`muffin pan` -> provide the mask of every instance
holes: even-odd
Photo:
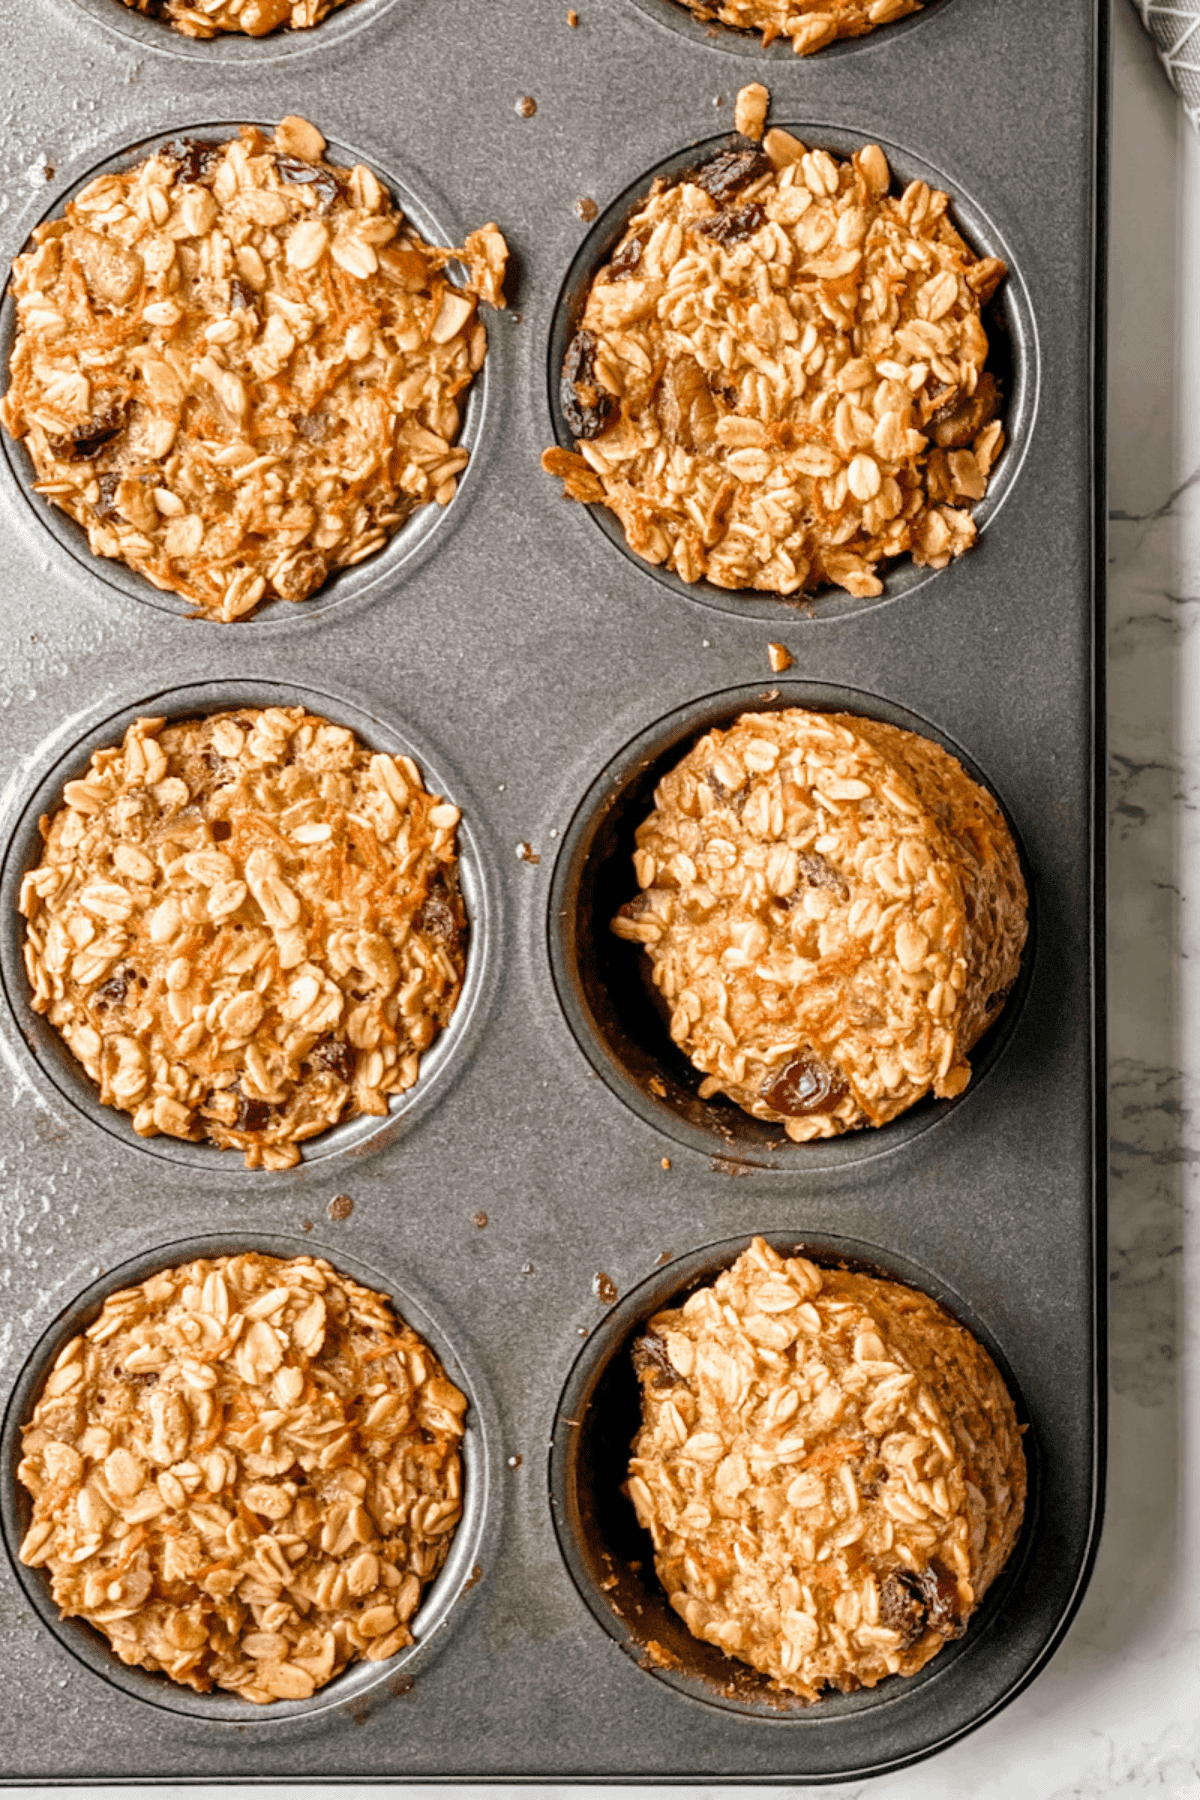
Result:
[[[0,249],[6,269],[33,227],[91,171],[202,122],[310,115],[338,158],[361,154],[442,242],[495,218],[514,251],[509,313],[489,315],[490,352],[464,489],[411,556],[392,548],[323,598],[234,628],[187,620],[167,597],[135,592],[22,485],[21,455],[6,441],[0,471],[4,661],[3,927],[0,1404],[7,1411],[0,1590],[10,1648],[0,1683],[7,1729],[0,1779],[35,1780],[566,1778],[783,1782],[855,1779],[923,1757],[988,1719],[1031,1680],[1060,1640],[1089,1575],[1101,1510],[1104,1429],[1100,643],[1103,591],[1101,266],[1108,43],[1100,0],[942,0],[900,24],[804,60],[647,0],[576,0],[576,10],[516,7],[490,42],[470,1],[356,0],[304,39],[190,43],[106,0],[39,0],[0,17],[15,122],[0,150]],[[817,595],[805,606],[683,588],[615,550],[537,464],[555,434],[551,391],[572,297],[654,170],[687,167],[729,131],[736,88],[758,78],[772,88],[772,119],[836,150],[878,137],[901,177],[933,171],[974,245],[1003,253],[1008,446],[980,512],[979,545],[943,572],[892,569],[880,602]],[[23,985],[10,897],[54,793],[130,716],[287,698],[350,724],[368,741],[404,748],[461,809],[473,937],[467,996],[404,1108],[314,1142],[295,1170],[249,1176],[231,1154],[132,1139],[41,1038]],[[117,1664],[87,1629],[54,1620],[33,1572],[13,1569],[12,1435],[46,1355],[101,1293],[200,1244],[308,1250],[387,1290],[460,1375],[473,1400],[466,1519],[412,1651],[265,1712],[227,1696],[194,1697]],[[684,1068],[663,1066],[666,1101],[647,1088],[658,1046],[593,1004],[617,966],[604,934],[607,883],[634,890],[620,859],[659,761],[743,707],[790,703],[873,712],[942,740],[1000,797],[1023,850],[1035,921],[1019,990],[975,1056],[969,1089],[880,1130],[804,1147],[695,1103]],[[915,1678],[799,1709],[687,1640],[650,1581],[618,1488],[633,1426],[623,1349],[641,1317],[729,1262],[756,1231],[826,1259],[858,1261],[930,1289],[999,1356],[1025,1421],[1036,1494],[1016,1556],[966,1634]],[[795,666],[772,678],[767,641],[785,644]],[[680,1669],[653,1667],[648,1634],[679,1656]]]

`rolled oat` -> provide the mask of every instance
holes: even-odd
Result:
[[[971,1079],[967,1053],[999,1014],[1018,973],[1027,927],[1027,896],[1015,846],[998,804],[939,744],[862,716],[788,710],[742,715],[731,728],[705,734],[655,790],[655,809],[638,829],[634,865],[641,892],[612,921],[616,934],[645,948],[674,1040],[703,1074],[701,1098],[723,1092],[756,1117],[778,1122],[796,1142],[888,1122],[926,1093],[954,1097]]]
[[[469,454],[459,443],[460,397],[484,362],[487,340],[476,300],[503,307],[504,240],[492,223],[469,235],[461,252],[425,244],[369,169],[332,166],[317,128],[294,116],[282,121],[271,141],[249,125],[231,142],[176,140],[130,170],[94,179],[57,218],[40,226],[12,272],[18,324],[0,421],[27,449],[37,473],[34,488],[83,526],[95,554],[116,559],[222,622],[245,617],[263,600],[304,600],[334,572],[375,554],[419,504],[448,505]],[[445,265],[461,255],[470,273],[463,287],[449,281]]]
[[[961,1632],[1013,1549],[1023,1517],[1027,1473],[1013,1404],[995,1365],[980,1344],[928,1296],[885,1279],[783,1258],[758,1238],[731,1268],[676,1309],[656,1314],[633,1353],[642,1388],[642,1426],[634,1443],[627,1490],[640,1522],[651,1534],[658,1577],[692,1634],[771,1676],[781,1686],[812,1702],[828,1689],[871,1687],[889,1674],[912,1675]]]
[[[575,500],[607,506],[620,521],[632,552],[691,581],[791,595],[827,583],[862,597],[882,593],[879,565],[908,552],[918,564],[940,568],[975,542],[970,506],[981,498],[1004,439],[981,313],[1007,271],[1002,261],[976,257],[949,220],[948,196],[917,180],[897,196],[886,157],[872,144],[844,163],[776,128],[759,145],[748,139],[670,186],[657,182],[592,284],[563,365],[560,397],[575,448],[547,450],[542,464]],[[765,91],[756,84],[739,95],[739,118],[760,133]]]
[[[168,725],[160,718],[139,719],[119,746],[95,752],[85,777],[65,784],[62,806],[42,822],[44,854],[23,879],[20,898],[33,1009],[47,1017],[98,1089],[102,1101],[131,1115],[134,1130],[240,1149],[249,1167],[286,1168],[299,1161],[299,1143],[356,1114],[387,1115],[389,1099],[417,1081],[420,1059],[454,1012],[465,974],[467,919],[458,884],[456,806],[427,791],[411,758],[371,753],[345,728],[296,708],[241,709]]]
[[[122,1662],[162,1672],[197,1691],[221,1687],[257,1703],[306,1699],[354,1659],[383,1660],[413,1641],[410,1623],[425,1589],[445,1561],[462,1509],[461,1443],[466,1402],[430,1349],[392,1310],[390,1302],[310,1256],[286,1261],[253,1252],[170,1268],[107,1299],[96,1321],[61,1350],[24,1427],[19,1479],[33,1498],[32,1518],[19,1554],[26,1565],[45,1569],[62,1616],[83,1618],[103,1633]]]

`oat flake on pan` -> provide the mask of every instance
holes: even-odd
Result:
[[[262,36],[282,27],[302,29],[316,25],[347,0],[122,0],[126,7],[142,15],[167,22],[183,35],[198,39],[209,39],[221,32],[241,33],[253,37]]]
[[[131,1115],[134,1130],[242,1150],[248,1167],[286,1168],[299,1161],[299,1144],[351,1115],[387,1115],[388,1100],[416,1082],[421,1055],[451,1018],[465,978],[467,920],[458,885],[457,807],[428,792],[411,758],[369,752],[349,730],[295,708],[242,709],[164,726],[162,718],[138,719],[119,746],[96,752],[84,778],[66,783],[62,805],[40,823],[45,841],[40,863],[24,876],[20,898],[33,1009],[46,1015],[108,1104]]]
[[[811,1702],[828,1689],[871,1687],[889,1674],[912,1675],[961,1632],[1015,1546],[1023,1515],[1027,1474],[1014,1407],[999,1372],[980,1344],[928,1296],[887,1280],[780,1257],[760,1238],[728,1270],[676,1309],[657,1314],[633,1352],[643,1391],[642,1426],[633,1446],[628,1491],[640,1522],[651,1534],[658,1577],[689,1630]]]
[[[17,331],[0,419],[28,451],[38,475],[34,487],[85,528],[93,552],[120,561],[216,620],[242,619],[264,600],[303,600],[337,570],[373,556],[419,504],[448,505],[469,455],[459,444],[460,397],[484,362],[487,340],[476,299],[501,307],[507,248],[493,223],[469,235],[461,251],[426,245],[370,170],[330,165],[321,133],[303,119],[286,118],[270,141],[252,126],[224,144],[178,139],[125,173],[100,176],[36,233],[13,267]],[[459,255],[470,273],[466,287],[455,287],[444,270]]]
[[[656,182],[592,285],[562,368],[562,409],[576,446],[545,451],[542,464],[574,499],[611,508],[636,555],[671,568],[684,580],[791,595],[829,583],[860,597],[882,593],[878,565],[907,552],[921,565],[941,568],[975,541],[970,505],[982,498],[1004,439],[981,312],[1007,271],[1000,260],[975,256],[949,220],[947,195],[918,180],[894,196],[889,164],[876,145],[844,163],[776,128],[762,139],[768,92],[756,83],[739,94],[737,123],[747,140],[669,186]]]
[[[253,1253],[183,1264],[106,1299],[98,1320],[61,1351],[25,1426],[18,1476],[35,1501],[20,1560],[46,1570],[62,1617],[82,1617],[106,1636],[122,1662],[157,1671],[202,1692],[221,1686],[255,1702],[306,1699],[354,1659],[383,1660],[413,1641],[410,1623],[423,1591],[444,1563],[462,1508],[461,1442],[466,1401],[427,1346],[385,1299],[310,1256],[288,1261]]]
[[[704,1074],[700,1097],[723,1093],[756,1117],[781,1123],[790,1139],[802,1141],[890,1121],[929,1091],[942,1098],[959,1094],[971,1079],[967,1053],[1000,1012],[1018,973],[1027,927],[1027,896],[1013,839],[998,804],[939,744],[866,717],[789,710],[742,715],[730,729],[709,731],[657,786],[654,810],[638,829],[634,865],[641,892],[612,921],[616,934],[645,948],[675,1042]]]
[[[700,20],[718,19],[729,25],[761,33],[764,48],[780,37],[788,39],[797,55],[809,55],[824,48],[839,38],[859,37],[921,9],[922,0],[710,0],[678,0]]]

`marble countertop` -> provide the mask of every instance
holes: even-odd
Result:
[[[1094,1578],[1063,1648],[1034,1685],[992,1723],[940,1756],[881,1780],[823,1790],[841,1800],[868,1793],[877,1800],[1087,1800],[1115,1794],[1200,1800],[1200,1220],[1193,1170],[1200,1161],[1200,1126],[1192,1118],[1200,1091],[1200,698],[1200,557],[1200,137],[1187,125],[1125,0],[1115,0],[1110,309],[1110,1025],[1112,1165],[1111,1232],[1111,1443],[1106,1524]],[[413,1800],[448,1794],[502,1800],[509,1789],[408,1788]],[[396,1791],[362,1785],[304,1792],[357,1797]],[[156,1792],[191,1796],[229,1790],[161,1787]],[[563,1799],[601,1790],[562,1788]]]

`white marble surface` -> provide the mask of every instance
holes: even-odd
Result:
[[[824,1790],[841,1800],[868,1793],[879,1800],[1082,1800],[1111,1795],[1200,1800],[1200,1329],[1194,1308],[1200,1309],[1200,1122],[1192,1121],[1200,1090],[1200,138],[1185,122],[1125,1],[1115,0],[1110,319],[1110,718],[1112,785],[1110,1009],[1113,1162],[1111,1455],[1107,1519],[1095,1577],[1064,1646],[1034,1686],[992,1723],[937,1758],[878,1781]],[[413,1800],[501,1800],[529,1789],[409,1788]],[[368,1796],[396,1790],[361,1786],[305,1789],[306,1795]],[[566,1800],[603,1789],[541,1788]],[[194,1796],[222,1789],[160,1787],[158,1793]]]

